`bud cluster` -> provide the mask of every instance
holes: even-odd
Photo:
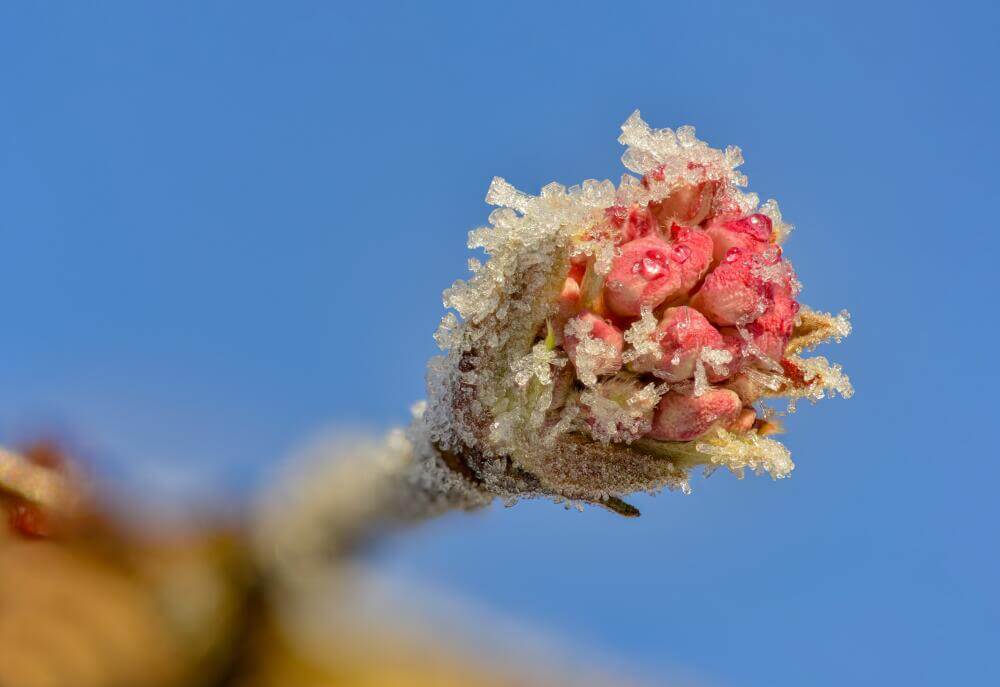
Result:
[[[776,397],[816,400],[835,393],[847,396],[853,392],[840,368],[821,357],[803,358],[801,353],[850,332],[846,313],[833,317],[799,305],[800,283],[781,246],[790,231],[773,200],[762,203],[746,187],[739,148],[714,149],[696,138],[693,127],[653,130],[635,112],[622,127],[623,163],[637,176],[623,175],[621,183],[589,180],[571,188],[549,183],[538,196],[526,195],[497,177],[486,198],[499,208],[490,215],[490,225],[470,232],[469,248],[484,250],[488,261],[470,261],[471,279],[458,281],[445,292],[445,305],[456,312],[445,316],[435,338],[446,353],[429,364],[427,412],[420,419],[421,430],[435,446],[461,457],[477,480],[497,494],[532,492],[597,502],[641,489],[686,488],[689,467],[723,465],[738,473],[748,468],[782,478],[793,468],[785,447],[767,437],[780,427],[759,400]]]

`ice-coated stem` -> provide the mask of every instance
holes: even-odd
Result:
[[[409,433],[393,430],[381,442],[365,437],[324,442],[305,456],[307,465],[301,469],[294,467],[267,496],[259,511],[257,534],[262,554],[289,577],[326,564],[331,559],[365,547],[385,534],[454,510],[476,510],[489,504],[494,498],[454,468],[453,457],[446,457],[412,427]]]

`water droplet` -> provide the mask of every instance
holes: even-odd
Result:
[[[772,224],[770,218],[761,214],[755,214],[748,217],[737,220],[729,225],[732,229],[749,235],[760,241],[769,241],[772,231]]]
[[[736,261],[739,257],[742,251],[737,247],[731,247],[726,253],[724,259],[725,263],[731,263]]]
[[[646,277],[653,277],[659,275],[663,268],[661,264],[651,258],[648,257],[643,259],[642,266],[643,271]]]
[[[672,259],[678,263],[684,263],[690,257],[691,251],[688,246],[682,244],[674,247],[672,251]]]

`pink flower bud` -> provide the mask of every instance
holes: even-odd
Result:
[[[681,293],[683,273],[679,266],[671,257],[671,246],[656,236],[648,236],[625,244],[621,248],[621,254],[615,258],[607,278],[604,293],[605,304],[614,314],[625,317],[634,317],[639,315],[643,306],[654,308],[669,298]]]
[[[632,362],[629,367],[636,372],[653,372],[658,377],[670,382],[679,382],[693,377],[696,363],[704,347],[723,349],[723,337],[699,311],[689,307],[681,306],[666,309],[652,338],[659,342],[661,355],[659,359],[651,355],[644,356]]]
[[[670,231],[671,247],[670,258],[672,263],[680,268],[681,274],[681,282],[680,291],[687,294],[701,279],[708,269],[712,261],[713,249],[713,241],[705,232],[700,229],[673,224]]]
[[[597,376],[614,373],[621,369],[624,340],[622,332],[611,323],[589,311],[584,312],[570,319],[565,328],[564,349],[577,370],[578,377],[586,383],[593,383]]]
[[[711,212],[713,201],[720,184],[712,179],[698,183],[686,185],[674,190],[665,199],[650,204],[650,208],[663,226],[669,226],[674,222],[682,225],[691,226],[700,224]],[[661,181],[665,178],[662,168],[658,168],[643,177],[643,183],[648,187],[650,179]]]
[[[732,326],[745,323],[753,319],[761,310],[763,305],[764,291],[762,280],[753,274],[752,268],[753,264],[747,255],[739,248],[731,248],[718,266],[709,273],[703,284],[691,299],[691,305],[699,310],[713,323],[724,326]]]
[[[747,217],[735,219],[725,219],[717,218],[710,221],[706,226],[705,231],[711,238],[713,242],[713,263],[718,264],[722,262],[729,250],[735,247],[748,254],[762,252],[770,243],[772,236],[772,221],[764,214],[755,214]]]
[[[764,313],[747,326],[756,346],[765,355],[775,361],[781,360],[794,328],[794,322],[799,306],[792,296],[790,289],[778,284],[768,283],[764,286],[767,305]]]
[[[620,234],[619,244],[630,242],[636,239],[658,234],[659,228],[656,218],[648,208],[640,205],[634,205],[630,208],[615,205],[605,210],[605,215],[610,224],[616,228]]]
[[[737,419],[742,408],[742,404],[736,393],[723,389],[711,388],[700,396],[690,396],[671,391],[661,399],[655,411],[652,427],[647,436],[654,439],[669,441],[689,441],[703,435],[717,422],[727,423]]]

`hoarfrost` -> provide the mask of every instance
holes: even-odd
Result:
[[[594,325],[591,320],[583,318],[574,318],[565,326],[564,335],[573,337],[578,341],[574,356],[574,362],[579,380],[586,386],[591,387],[596,386],[598,372],[610,358],[614,358],[617,354],[616,350],[611,344],[590,335]]]
[[[779,442],[750,433],[742,435],[718,429],[716,435],[706,440],[697,442],[696,449],[707,456],[713,465],[725,467],[741,478],[745,469],[749,468],[757,474],[768,473],[774,480],[788,477],[794,468],[788,449]]]
[[[644,305],[641,309],[640,318],[633,323],[624,333],[624,341],[632,347],[624,352],[622,358],[624,363],[632,362],[647,357],[654,361],[661,360],[663,353],[659,343],[654,337],[658,323],[650,308]]]
[[[597,440],[605,444],[616,442],[630,443],[649,431],[654,410],[661,396],[655,384],[649,383],[643,386],[631,378],[622,376],[607,381],[597,390],[586,390],[580,397],[580,404],[586,408],[586,415],[592,436]]]

